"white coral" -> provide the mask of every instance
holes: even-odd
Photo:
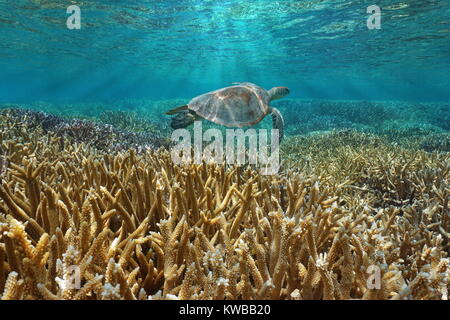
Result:
[[[325,269],[327,266],[328,265],[327,260],[327,253],[320,253],[316,262],[316,267],[323,269]]]
[[[111,298],[113,297],[120,298],[120,284],[118,284],[115,286],[109,283],[106,283],[103,287],[102,291],[101,292],[102,297],[107,298]]]
[[[220,286],[228,287],[229,285],[229,279],[223,278],[224,277],[220,277],[217,281],[217,285]]]

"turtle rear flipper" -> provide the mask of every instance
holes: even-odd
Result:
[[[172,109],[166,112],[167,115],[172,115],[188,109],[188,105],[183,105],[185,106],[181,106],[174,109]]]
[[[177,113],[176,116],[171,119],[171,124],[170,124],[173,129],[178,129],[187,127],[192,124],[194,123],[194,122],[197,118],[194,112],[190,110],[182,110]]]
[[[281,114],[278,109],[274,108],[272,108],[272,121],[273,129],[278,129],[279,131],[279,141],[281,142],[282,139],[284,135],[284,120]]]

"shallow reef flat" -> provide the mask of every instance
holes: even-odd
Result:
[[[449,134],[450,128],[450,102],[416,102],[394,101],[333,100],[282,99],[273,102],[273,106],[279,109],[285,118],[285,134],[290,135],[303,135],[319,131],[327,131],[339,129],[351,129],[386,136],[396,141],[403,138],[409,138],[416,136]],[[112,125],[117,128],[144,131],[158,132],[170,135],[170,118],[165,115],[166,111],[185,104],[189,102],[189,98],[153,100],[143,99],[127,99],[109,102],[62,103],[36,102],[25,104],[0,104],[0,109],[11,108],[25,108],[36,111],[43,111],[60,117],[84,119],[96,121]],[[271,128],[271,120],[268,118],[255,127],[264,127]],[[205,122],[204,127],[222,128]],[[427,146],[431,152],[433,145]]]
[[[0,112],[0,298],[5,299],[447,299],[449,286],[449,239],[450,153],[441,146],[428,150],[421,145],[424,134],[404,134],[400,143],[387,134],[347,129],[288,135],[281,145],[282,167],[278,175],[264,176],[255,168],[206,163],[180,166],[173,164],[165,137],[153,134],[128,138],[128,132],[113,126],[84,120],[68,119],[27,111],[8,110]],[[115,115],[107,114],[103,118],[111,120]],[[75,273],[80,281],[73,282]]]

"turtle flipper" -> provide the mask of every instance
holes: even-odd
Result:
[[[274,108],[272,108],[272,124],[274,129],[278,129],[279,131],[279,139],[281,143],[281,141],[284,135],[284,120],[281,114],[278,109]]]
[[[188,109],[188,105],[183,105],[185,106],[181,106],[174,109],[172,109],[166,112],[167,115],[172,115],[180,112],[184,110]]]
[[[187,127],[192,124],[194,123],[194,122],[197,118],[194,112],[190,110],[182,110],[177,113],[176,116],[171,119],[171,124],[170,124],[173,129],[178,129]]]

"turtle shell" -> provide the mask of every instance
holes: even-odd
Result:
[[[224,88],[201,95],[192,99],[188,105],[188,108],[194,111],[197,115],[215,123],[229,127],[243,127],[252,125],[261,121],[267,114],[269,109],[268,102],[268,94],[266,90],[260,87],[250,83],[244,83]]]

